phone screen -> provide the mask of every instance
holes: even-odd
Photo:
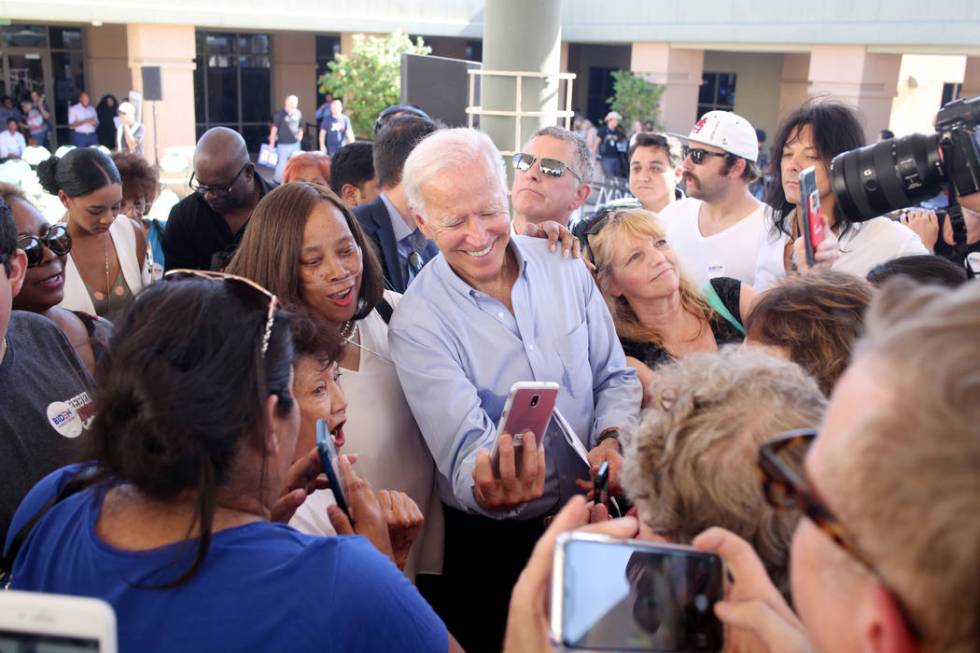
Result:
[[[316,422],[316,442],[324,470],[328,478],[335,501],[338,507],[350,518],[350,514],[341,483],[339,464],[339,457],[326,421],[321,419]]]
[[[567,647],[629,651],[721,651],[723,644],[723,627],[713,613],[713,604],[723,597],[724,582],[721,559],[712,554],[658,547],[634,542],[608,543],[573,539],[564,544],[562,626],[564,643]]]
[[[803,229],[805,240],[807,263],[811,266],[815,264],[814,252],[823,240],[824,234],[824,222],[822,210],[820,205],[819,192],[816,186],[816,171],[814,166],[802,171],[799,176],[799,189],[801,196]]]

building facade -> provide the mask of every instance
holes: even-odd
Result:
[[[926,129],[944,98],[980,95],[980,3],[958,0],[945,3],[941,17],[925,4],[904,0],[888,3],[858,3],[832,0],[788,14],[785,3],[769,0],[701,4],[638,0],[606,3],[566,0],[561,5],[561,69],[575,73],[573,108],[597,122],[605,114],[612,91],[610,72],[626,68],[666,86],[659,119],[667,130],[685,132],[702,112],[717,108],[734,110],[771,134],[781,118],[809,96],[830,94],[859,108],[869,140],[887,126],[899,134]],[[288,93],[296,94],[308,121],[323,100],[315,81],[337,53],[349,51],[354,33],[381,33],[399,29],[424,38],[438,56],[481,59],[484,3],[471,0],[427,0],[411,3],[371,0],[302,3],[291,0],[271,6],[254,0],[219,0],[206,4],[180,0],[92,0],[83,4],[52,0],[0,0],[0,92],[18,98],[31,89],[44,92],[54,113],[58,139],[67,143],[67,106],[82,88],[96,101],[106,93],[123,98],[132,90],[143,91],[143,67],[160,68],[162,99],[144,106],[148,153],[171,146],[188,146],[210,126],[226,125],[241,131],[253,150],[267,138],[269,117]],[[487,0],[507,4],[525,0]]]

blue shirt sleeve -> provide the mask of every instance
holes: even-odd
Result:
[[[332,586],[344,589],[343,598],[332,612],[331,632],[335,635],[332,642],[332,650],[344,651],[441,652],[448,651],[448,631],[441,620],[404,575],[366,540],[360,537],[338,536],[345,541],[337,549],[338,556]]]
[[[642,387],[633,368],[628,365],[610,313],[603,297],[591,275],[583,265],[579,274],[585,284],[586,310],[589,345],[589,361],[592,369],[595,407],[594,424],[588,440],[589,450],[595,446],[597,437],[605,430],[615,428],[628,432],[637,425],[642,397]]]
[[[10,523],[3,549],[5,553],[16,535],[42,508],[46,503],[60,492],[62,487],[78,473],[86,464],[80,463],[71,465],[55,470],[40,480],[28,493],[18,507]]]

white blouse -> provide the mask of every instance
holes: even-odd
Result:
[[[344,453],[359,454],[354,469],[376,489],[403,491],[417,503],[425,518],[425,524],[412,548],[404,571],[410,579],[417,573],[442,573],[444,534],[442,507],[435,490],[435,465],[403,393],[388,349],[388,326],[376,309],[356,324],[360,337],[360,365],[357,371],[341,369],[340,384],[348,401]],[[319,491],[310,496],[291,520],[290,525],[306,534],[335,535],[326,513],[326,507],[334,502],[331,491]],[[400,294],[386,290],[384,296],[393,309],[401,298]]]

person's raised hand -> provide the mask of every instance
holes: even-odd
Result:
[[[812,650],[805,629],[770,579],[761,561],[749,543],[731,532],[714,526],[698,535],[692,543],[695,548],[720,555],[732,580],[725,600],[715,604],[715,614],[726,626],[726,651],[759,651],[771,653],[808,653]]]
[[[937,215],[934,211],[925,209],[914,209],[909,211],[901,217],[900,221],[917,234],[925,247],[931,252],[933,252],[939,235],[939,223]]]
[[[327,507],[328,518],[338,535],[363,535],[383,554],[395,561],[387,525],[382,508],[368,481],[361,478],[354,471],[348,456],[344,455],[339,458],[340,472],[344,495],[350,512],[350,518],[335,504]]]
[[[388,490],[380,490],[377,494],[377,498],[382,510],[388,530],[395,563],[400,569],[404,569],[412,545],[419,533],[424,523],[424,517],[416,502],[403,492]]]
[[[307,497],[315,491],[329,487],[329,483],[323,473],[322,462],[318,451],[315,447],[296,460],[289,468],[282,494],[271,510],[270,520],[283,523],[288,523]]]
[[[603,461],[609,463],[609,482],[608,486],[610,496],[621,494],[620,478],[623,462],[621,447],[617,439],[613,438],[607,438],[587,453],[590,466],[590,480],[578,479],[576,483],[580,489],[587,491],[587,498],[593,498],[594,492],[594,479]]]
[[[840,256],[839,241],[831,228],[825,224],[823,239],[814,251],[814,269],[829,269]],[[811,268],[806,259],[805,238],[801,235],[793,243],[793,257],[799,272],[807,272]]]
[[[638,532],[636,518],[628,517],[587,525],[589,518],[589,509],[583,496],[573,496],[556,516],[543,536],[539,539],[527,564],[512,591],[504,643],[504,653],[535,653],[552,650],[549,638],[549,598],[555,543],[560,533],[581,527],[581,531],[606,535],[618,538],[631,538]]]
[[[474,482],[474,497],[482,507],[492,510],[506,510],[511,509],[543,495],[546,470],[545,459],[545,451],[543,443],[539,445],[534,434],[529,431],[524,434],[521,450],[522,464],[518,474],[512,435],[504,433],[500,435],[498,447],[499,476],[495,476],[489,453],[485,448],[478,452],[472,475]]]
[[[573,256],[578,259],[581,254],[579,241],[566,226],[554,221],[546,221],[542,223],[527,223],[524,235],[541,238],[547,238],[551,252],[556,251],[560,243],[563,257]]]

